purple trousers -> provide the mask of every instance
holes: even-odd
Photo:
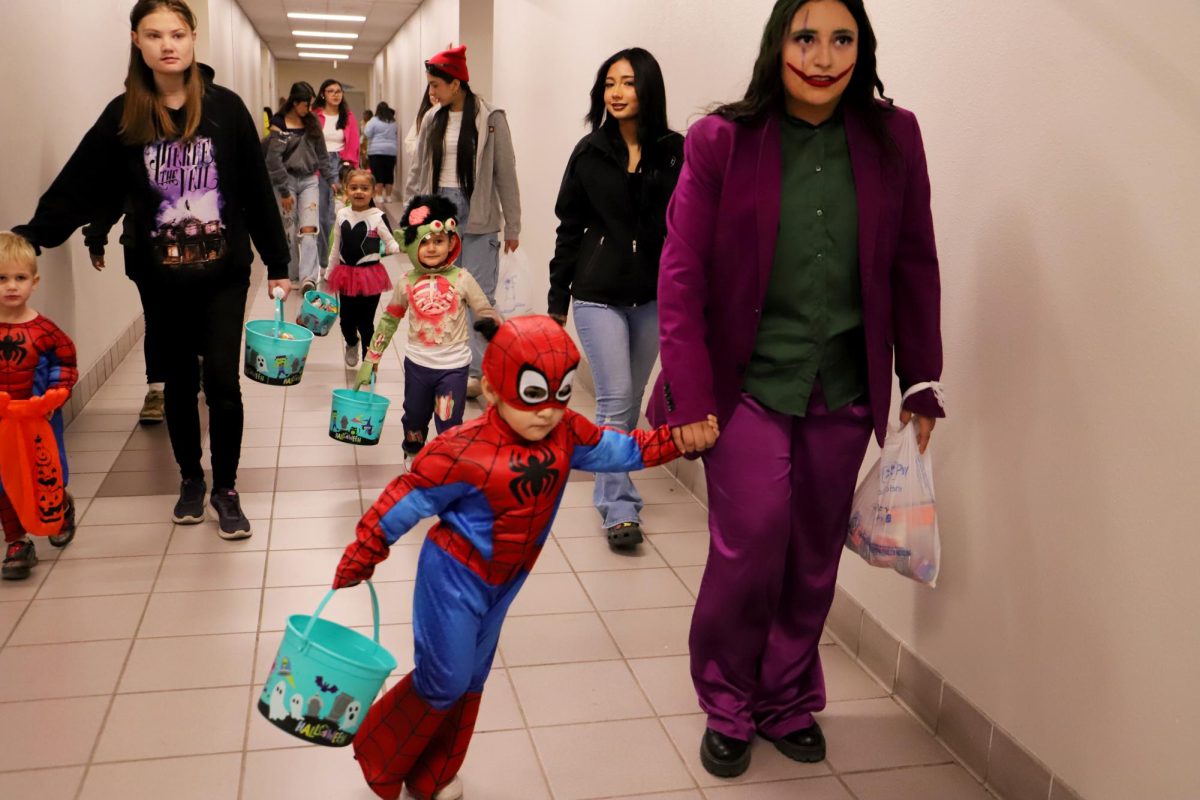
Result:
[[[740,740],[751,740],[757,732],[772,740],[813,724],[812,713],[825,707],[825,685],[817,649],[832,601],[856,480],[872,430],[870,407],[855,404],[830,412],[816,386],[804,418],[773,412],[745,394],[722,430],[717,445],[704,456],[709,502],[710,550],[692,621],[689,643],[692,676],[700,704],[712,729]]]

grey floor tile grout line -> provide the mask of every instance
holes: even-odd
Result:
[[[75,800],[79,800],[83,794],[92,765],[118,697],[118,693],[138,639],[137,634],[144,622],[149,608],[151,594],[147,594],[137,623],[130,638],[128,648],[120,670],[113,686],[113,691],[98,728],[96,737],[90,749],[88,758],[75,795]],[[152,587],[156,585],[161,573],[165,558],[165,553],[160,559]]]

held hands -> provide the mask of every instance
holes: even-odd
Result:
[[[716,442],[719,435],[719,425],[715,415],[710,414],[705,421],[697,422],[671,428],[672,438],[678,450],[685,454],[699,453],[711,448]]]
[[[289,196],[280,198],[280,200],[282,211],[286,214],[291,214],[295,207],[295,196]]]
[[[567,320],[567,314],[547,313],[551,318],[561,326],[565,327]]]
[[[91,263],[94,269],[101,272],[106,266],[105,257],[103,252],[97,253],[89,253]]]
[[[902,426],[909,423],[909,421],[915,418],[917,439],[920,454],[924,454],[931,438],[931,434],[936,424],[936,418],[920,416],[906,409],[902,409],[900,413],[900,421]]]
[[[519,246],[519,239],[506,239],[504,242],[504,251],[506,254],[516,252]]]

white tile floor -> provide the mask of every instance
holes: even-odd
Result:
[[[349,750],[306,747],[272,727],[252,708],[290,613],[310,613],[324,594],[355,521],[402,462],[393,435],[375,449],[336,444],[325,435],[329,389],[345,385],[340,336],[316,340],[302,384],[286,389],[244,383],[248,411],[241,488],[255,536],[239,543],[221,541],[213,525],[175,526],[168,521],[176,489],[164,430],[136,428],[144,375],[140,353],[131,355],[67,431],[73,490],[80,504],[77,541],[61,553],[39,541],[40,564],[29,581],[0,584],[0,729],[9,732],[0,753],[0,797],[48,800],[139,798],[276,800],[296,797],[371,798]],[[698,712],[687,670],[687,626],[707,547],[704,509],[662,469],[639,474],[649,540],[635,556],[610,552],[590,503],[590,482],[571,482],[549,544],[505,628],[463,779],[470,800],[630,798],[665,800],[851,800],[983,800],[989,796],[931,735],[831,640],[822,647],[831,703],[820,719],[829,737],[829,761],[814,766],[793,763],[759,740],[748,773],[727,782],[704,773],[696,754],[705,719]],[[412,667],[411,596],[423,526],[404,538],[375,576],[382,604],[382,640],[400,661],[399,675]],[[354,627],[371,625],[366,592],[339,592],[325,614]],[[401,411],[400,359],[393,348],[384,364],[381,391],[393,399],[392,435]],[[266,317],[270,307],[259,290],[250,316]]]

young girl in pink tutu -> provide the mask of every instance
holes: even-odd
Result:
[[[354,170],[349,172],[345,183],[349,204],[337,212],[330,252],[329,271],[327,277],[327,289],[340,295],[340,325],[345,341],[345,363],[349,368],[357,365],[361,348],[363,355],[374,333],[374,319],[381,294],[393,286],[381,261],[380,240],[384,241],[387,254],[399,253],[400,248],[388,226],[383,210],[372,206],[375,180],[368,170]]]

